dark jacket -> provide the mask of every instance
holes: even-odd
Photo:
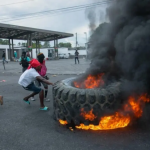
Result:
[[[5,58],[5,53],[3,53],[2,56],[2,58]]]
[[[79,52],[76,51],[75,53],[75,57],[78,57],[79,53]]]

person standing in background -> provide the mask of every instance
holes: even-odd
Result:
[[[30,58],[30,54],[28,50],[26,53],[26,56]]]
[[[17,60],[17,53],[18,52],[14,51],[14,56],[16,62]]]
[[[30,58],[26,56],[26,52],[22,52],[22,55],[19,60],[20,64],[21,66],[22,64],[22,72],[26,71],[29,65],[30,59]]]
[[[79,53],[76,49],[75,54],[75,65],[76,63],[76,59],[78,62],[79,65],[79,60],[78,56],[79,58]]]
[[[5,50],[4,52],[3,50],[2,58],[3,62],[7,62],[8,63],[8,61],[6,61],[5,57],[6,58]]]

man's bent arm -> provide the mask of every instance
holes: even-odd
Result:
[[[50,82],[44,78],[40,76],[37,76],[36,79],[49,85],[53,85],[54,84]]]

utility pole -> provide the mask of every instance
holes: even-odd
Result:
[[[77,44],[78,46],[77,37],[77,32],[76,35],[76,51],[77,49]]]

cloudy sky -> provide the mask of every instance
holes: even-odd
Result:
[[[74,34],[77,33],[78,35],[78,42],[80,46],[84,45],[86,41],[86,35],[83,33],[86,32],[88,37],[90,36],[90,30],[89,25],[90,23],[88,18],[89,14],[89,12],[95,12],[95,14],[91,17],[95,19],[91,21],[97,26],[100,22],[101,23],[106,21],[106,15],[105,11],[108,6],[105,2],[107,0],[6,0],[4,1],[0,0],[0,14],[1,18],[0,21],[2,23],[11,24],[30,27],[57,31],[70,33]],[[96,3],[98,2],[102,2],[103,4],[93,8],[89,10],[89,9],[84,8],[84,9],[68,11],[68,7],[78,6]],[[75,43],[75,35],[74,37],[65,39],[66,40],[59,40],[59,42],[71,42],[74,47]],[[33,15],[32,13],[34,13],[46,11],[50,11],[51,10],[55,10],[55,13],[45,13]],[[56,12],[57,9],[61,9],[65,7],[67,11]],[[25,15],[26,15],[29,14],[25,19],[19,18]],[[50,44],[53,45],[53,43]]]

